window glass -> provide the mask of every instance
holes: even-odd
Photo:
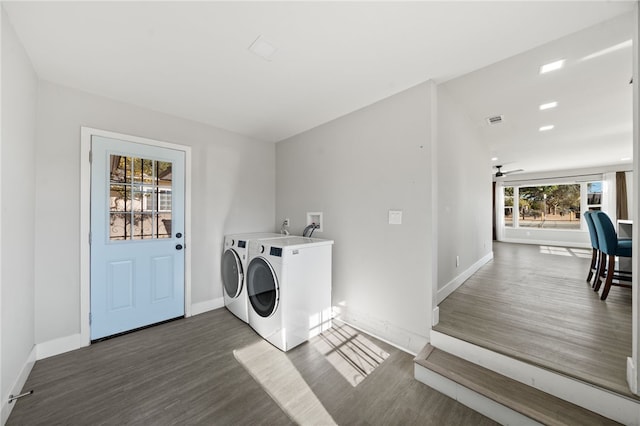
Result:
[[[504,219],[505,227],[513,227],[513,219],[514,197],[514,187],[504,187]]]
[[[602,181],[595,181],[587,183],[587,210],[601,210],[602,196]]]
[[[171,238],[172,207],[171,202],[172,170],[172,163],[168,162],[142,158],[110,155],[110,193],[109,197],[110,239],[112,241]]]
[[[524,187],[519,187],[519,227],[553,229],[580,229],[580,184],[569,184],[567,185],[555,185]]]

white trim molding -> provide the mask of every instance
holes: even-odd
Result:
[[[78,349],[86,345],[83,344],[83,336],[79,333],[40,343],[36,345],[37,351],[37,360],[41,360],[47,358]]]
[[[214,299],[201,302],[195,303],[191,305],[191,316],[196,315],[224,307],[224,297]]]
[[[487,263],[492,260],[494,255],[492,251],[480,259],[460,274],[453,279],[440,289],[437,290],[437,304],[440,304],[447,297],[457,289],[469,278],[483,266]]]
[[[563,241],[541,240],[527,239],[509,238],[505,238],[500,242],[521,244],[538,245],[564,247],[580,248],[591,249],[590,243],[572,242]]]
[[[81,346],[88,346],[90,342],[90,325],[89,321],[90,307],[90,245],[89,241],[90,229],[90,205],[91,189],[90,185],[91,165],[89,160],[92,136],[98,136],[181,151],[185,152],[185,248],[185,285],[184,300],[185,317],[192,316],[191,293],[191,242],[191,193],[192,189],[191,168],[191,147],[157,140],[86,127],[82,126],[81,131],[81,178],[80,199],[81,203],[80,228],[81,263],[80,268],[80,326]]]
[[[435,347],[485,368],[559,398],[597,413],[626,425],[640,425],[640,401],[602,389],[587,383],[510,357],[436,331],[431,330],[431,344]]]
[[[4,425],[8,419],[14,406],[17,405],[15,401],[11,403],[8,403],[9,395],[17,395],[23,392],[23,388],[36,361],[36,355],[37,351],[34,345],[13,385],[10,389],[9,394],[5,395],[2,395],[2,404],[0,420],[0,424]]]

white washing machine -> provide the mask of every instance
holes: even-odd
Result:
[[[334,241],[293,236],[270,240],[255,240],[250,243],[246,282],[249,302],[249,324],[258,334],[281,350],[287,351],[331,327],[331,287],[332,245]]]
[[[279,238],[284,236],[282,234],[272,233],[248,233],[244,234],[235,234],[225,236],[224,243],[224,249],[221,266],[224,300],[225,307],[232,313],[244,322],[248,322],[248,305],[245,274],[248,255],[249,242],[256,239]]]

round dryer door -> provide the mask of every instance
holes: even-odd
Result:
[[[268,262],[264,258],[257,257],[250,262],[247,272],[247,290],[250,303],[257,314],[263,317],[268,317],[274,313],[277,308],[279,297],[279,291],[275,274]]]
[[[221,266],[224,289],[228,297],[234,298],[238,297],[242,289],[243,281],[243,273],[241,261],[237,253],[233,249],[229,249],[224,252]]]

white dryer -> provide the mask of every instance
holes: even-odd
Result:
[[[245,275],[248,253],[249,242],[256,239],[277,238],[283,237],[283,234],[271,233],[248,233],[244,234],[235,234],[225,236],[224,243],[224,249],[221,266],[221,272],[223,285],[224,303],[226,308],[236,316],[245,322],[248,322],[248,306]]]
[[[310,338],[331,327],[331,255],[333,241],[314,238],[292,237],[269,240],[255,240],[250,243],[246,282],[249,302],[249,325],[260,335],[279,349],[286,351],[306,341]]]

